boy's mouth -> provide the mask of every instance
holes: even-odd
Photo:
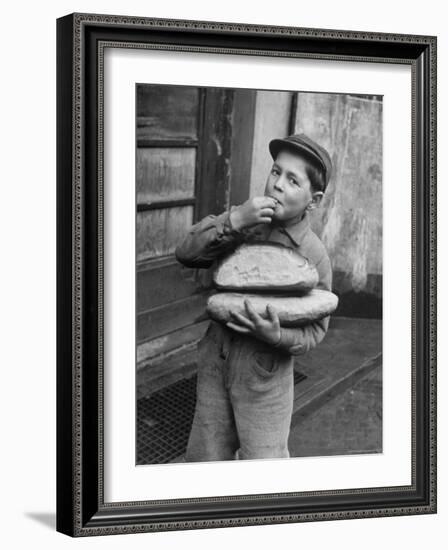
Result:
[[[275,199],[276,205],[281,204],[281,202],[275,197],[271,195],[267,195],[268,197],[273,199],[274,201]]]

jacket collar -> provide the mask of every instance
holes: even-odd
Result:
[[[292,243],[294,247],[299,247],[310,226],[309,217],[307,212],[305,212],[301,220],[289,225],[276,225],[272,226],[267,224],[260,224],[244,231],[249,235],[251,239],[259,240],[260,239],[265,240],[274,237],[273,240],[278,240],[286,244],[285,239],[288,243]],[[275,238],[276,233],[279,238]]]
[[[276,230],[286,235],[295,246],[299,247],[304,237],[310,226],[309,216],[306,210],[301,220],[290,225],[284,225],[274,226],[271,230]]]

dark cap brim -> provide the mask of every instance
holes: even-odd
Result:
[[[311,148],[306,145],[306,144],[294,142],[286,139],[273,139],[269,144],[269,150],[274,161],[281,150],[288,150],[297,152],[302,153],[310,157],[318,163],[324,171],[324,172],[327,177],[327,167],[325,163],[321,157]]]

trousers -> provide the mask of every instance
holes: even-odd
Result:
[[[184,462],[230,460],[234,459],[289,458],[288,442],[293,406],[294,383],[293,378],[293,357],[249,336],[242,335],[212,320],[205,335],[198,345],[198,370],[196,407]]]

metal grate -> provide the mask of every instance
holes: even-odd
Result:
[[[183,379],[152,394],[148,397],[142,398],[137,401],[137,465],[168,463],[183,454],[186,448],[194,414],[196,399],[196,388],[197,374],[191,377]]]
[[[186,449],[193,419],[196,401],[196,390],[197,374],[187,378],[183,379],[148,396],[137,401],[137,465],[169,463],[184,454]],[[301,373],[294,370],[294,386],[307,378]]]

